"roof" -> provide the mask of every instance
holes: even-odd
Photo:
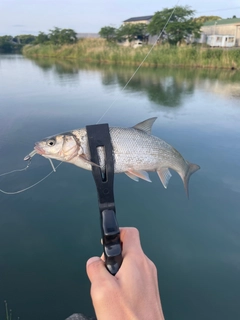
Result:
[[[240,18],[231,18],[227,19],[222,19],[218,20],[210,21],[204,23],[203,26],[211,26],[217,24],[215,25],[226,24],[235,24],[239,23],[240,25]]]
[[[153,16],[154,15],[150,15],[148,16],[134,17],[128,19],[122,22],[130,22],[137,21],[150,20]]]

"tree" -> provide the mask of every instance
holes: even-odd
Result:
[[[0,36],[0,52],[9,53],[7,52],[12,52],[13,50],[13,37],[11,36],[6,35],[4,36]]]
[[[112,41],[116,40],[116,28],[109,26],[105,26],[100,29],[99,34],[102,38],[104,38],[108,41]]]
[[[222,18],[218,16],[202,16],[198,17],[193,19],[193,20],[200,23],[206,23],[204,22],[212,21],[221,20]]]
[[[162,35],[162,38],[167,38],[170,43],[175,45],[183,40],[187,40],[192,34],[196,38],[200,36],[200,29],[202,24],[198,22],[194,21],[193,16],[195,11],[190,9],[190,7],[186,6],[176,6],[178,7],[168,9],[167,7],[161,11],[156,12],[148,26],[148,30],[151,35],[158,35],[162,31],[165,25],[165,30]]]
[[[56,27],[52,30],[49,30],[50,32],[48,36],[50,42],[56,45],[71,44],[76,42],[77,40],[77,33],[72,29],[63,29]]]
[[[6,53],[16,52],[20,52],[23,46],[27,44],[32,43],[34,42],[36,37],[32,35],[18,35],[14,37],[6,35],[1,37],[0,38],[0,51]]]
[[[50,28],[49,38],[50,42],[56,45],[61,44],[60,39],[61,29],[57,27],[55,27],[52,31]]]
[[[35,44],[41,44],[46,43],[50,40],[49,39],[48,35],[43,32],[39,32],[39,33],[35,40]]]
[[[29,34],[27,35],[18,35],[13,38],[13,41],[19,44],[24,45],[29,44],[34,42],[36,38],[34,35]]]
[[[128,39],[130,42],[134,40],[134,39],[138,39],[142,40],[146,37],[147,29],[147,25],[145,24],[140,23],[138,24],[132,24],[128,23],[126,24],[121,26],[117,31],[117,36],[118,40],[124,40]]]
[[[61,29],[60,34],[61,44],[72,44],[76,42],[77,42],[77,33],[72,29]]]

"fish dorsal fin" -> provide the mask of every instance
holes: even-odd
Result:
[[[140,130],[150,135],[151,135],[151,131],[153,123],[154,123],[157,118],[158,117],[155,117],[148,119],[139,123],[132,127],[135,129]]]

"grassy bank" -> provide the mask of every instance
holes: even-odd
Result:
[[[60,46],[50,45],[38,45],[34,46],[28,45],[23,48],[23,55],[31,57],[48,57],[72,59],[77,59],[81,61],[85,61],[101,63],[110,63],[119,64],[138,65],[142,62],[151,47],[147,46],[139,47],[135,49],[130,47],[125,47],[114,44],[110,44],[102,39],[82,39],[84,40],[79,40],[77,44]],[[144,63],[145,66],[182,66],[191,67],[240,69],[240,48],[228,50],[224,49],[214,49],[189,46],[181,47],[172,47],[165,45],[167,46],[156,46],[152,51]]]

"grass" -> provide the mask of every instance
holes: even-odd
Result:
[[[30,57],[50,57],[66,59],[76,59],[85,62],[90,62],[114,64],[139,65],[146,56],[152,46],[146,45],[135,49],[131,47],[125,47],[115,44],[108,43],[103,39],[83,39],[72,45],[65,45],[61,46],[51,45],[36,45],[34,46],[28,45],[23,48],[23,55]],[[226,49],[215,49],[196,46],[190,46],[179,47],[167,45],[161,45],[154,48],[143,64],[145,66],[173,66],[201,68],[217,68],[240,69],[240,48]]]

